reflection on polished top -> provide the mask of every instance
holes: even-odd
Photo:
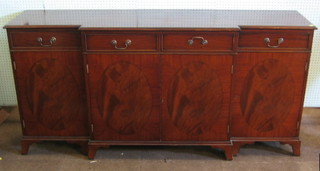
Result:
[[[220,28],[227,29],[252,28],[268,29],[266,28],[286,29],[288,26],[291,29],[316,29],[312,24],[296,11],[283,11],[249,10],[33,10],[31,11],[25,11],[5,26],[5,28],[67,28],[94,29],[144,29],[149,30],[180,29],[211,29],[209,28],[216,29]]]

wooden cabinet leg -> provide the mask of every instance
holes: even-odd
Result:
[[[291,145],[293,150],[293,154],[297,156],[300,156],[301,152],[300,153],[301,143],[302,142],[298,141],[292,144]]]
[[[233,151],[232,146],[227,146],[224,148],[225,154],[225,156],[227,160],[233,160]]]
[[[29,146],[34,143],[39,142],[41,141],[35,140],[21,140],[21,154],[26,155],[24,154],[28,154]]]
[[[89,143],[88,148],[88,158],[91,160],[93,160],[95,157],[96,152],[100,147],[109,148],[109,145],[102,145],[104,146],[92,144]]]
[[[93,145],[89,145],[88,148],[88,157],[91,161],[92,160],[95,158],[96,151],[97,151],[99,147]]]
[[[28,154],[29,146],[32,144],[27,141],[21,140],[21,154],[25,155]]]
[[[283,144],[287,144],[291,145],[293,153],[293,155],[298,156],[300,156],[301,152],[300,151],[301,145],[301,141],[299,140],[295,140],[297,141],[282,141],[279,143]]]
[[[235,156],[240,152],[240,148],[243,144],[244,146],[244,143],[238,142],[233,142],[233,155]]]
[[[224,150],[225,156],[227,161],[228,160],[233,160],[233,156],[232,153],[233,155],[232,151],[233,153],[232,149],[233,150],[231,145],[214,145],[210,147],[212,148],[216,148]]]

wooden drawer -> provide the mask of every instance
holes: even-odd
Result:
[[[198,33],[194,33],[172,34],[165,34],[163,37],[163,50],[166,51],[230,51],[234,50],[234,41],[235,33],[231,32],[223,32],[207,33],[203,33],[199,32]]]
[[[311,49],[311,45],[310,36],[313,32],[303,31],[281,30],[282,31],[276,30],[264,30],[260,31],[250,30],[240,31],[239,44],[239,48],[242,49],[256,49],[254,50],[260,49],[267,50],[265,49],[280,50],[290,50],[288,49],[295,50],[293,49],[300,50],[309,50]]]
[[[80,32],[79,32],[75,30],[49,30],[41,29],[41,31],[31,29],[31,30],[27,29],[29,30],[16,30],[10,31],[11,44],[11,48],[80,48],[81,46],[81,37]]]
[[[87,33],[86,36],[86,50],[91,51],[155,51],[158,49],[157,46],[157,36],[154,34],[122,34],[116,33],[118,34],[114,34],[92,33]]]

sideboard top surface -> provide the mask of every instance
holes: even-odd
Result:
[[[4,27],[7,28],[78,28],[84,30],[95,30],[104,29],[117,30],[140,29],[152,30],[189,29],[202,29],[206,30],[215,29],[228,29],[232,30],[247,29],[316,29],[316,27],[300,14],[296,11],[253,10],[29,10],[23,12]]]

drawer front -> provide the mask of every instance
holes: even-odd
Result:
[[[217,32],[213,33],[196,33],[174,34],[165,34],[163,37],[163,50],[166,51],[230,51],[234,50],[234,40],[235,34],[231,32]]]
[[[86,43],[87,45],[86,50],[91,51],[156,51],[157,49],[157,36],[154,34],[140,34],[142,35],[136,34],[102,34],[88,33],[90,34],[86,34]]]
[[[274,49],[272,50],[281,49],[283,50],[288,49],[295,49],[306,50],[311,49],[311,45],[310,36],[313,33],[303,31],[299,32],[285,31],[278,32],[280,31],[270,31],[266,30],[268,31],[244,31],[240,33],[239,42],[239,48],[246,49]]]
[[[10,32],[11,42],[11,47],[14,48],[80,48],[81,46],[81,36],[80,32],[74,31],[43,31],[43,28],[42,31],[24,31],[26,30],[20,31],[14,31]]]

